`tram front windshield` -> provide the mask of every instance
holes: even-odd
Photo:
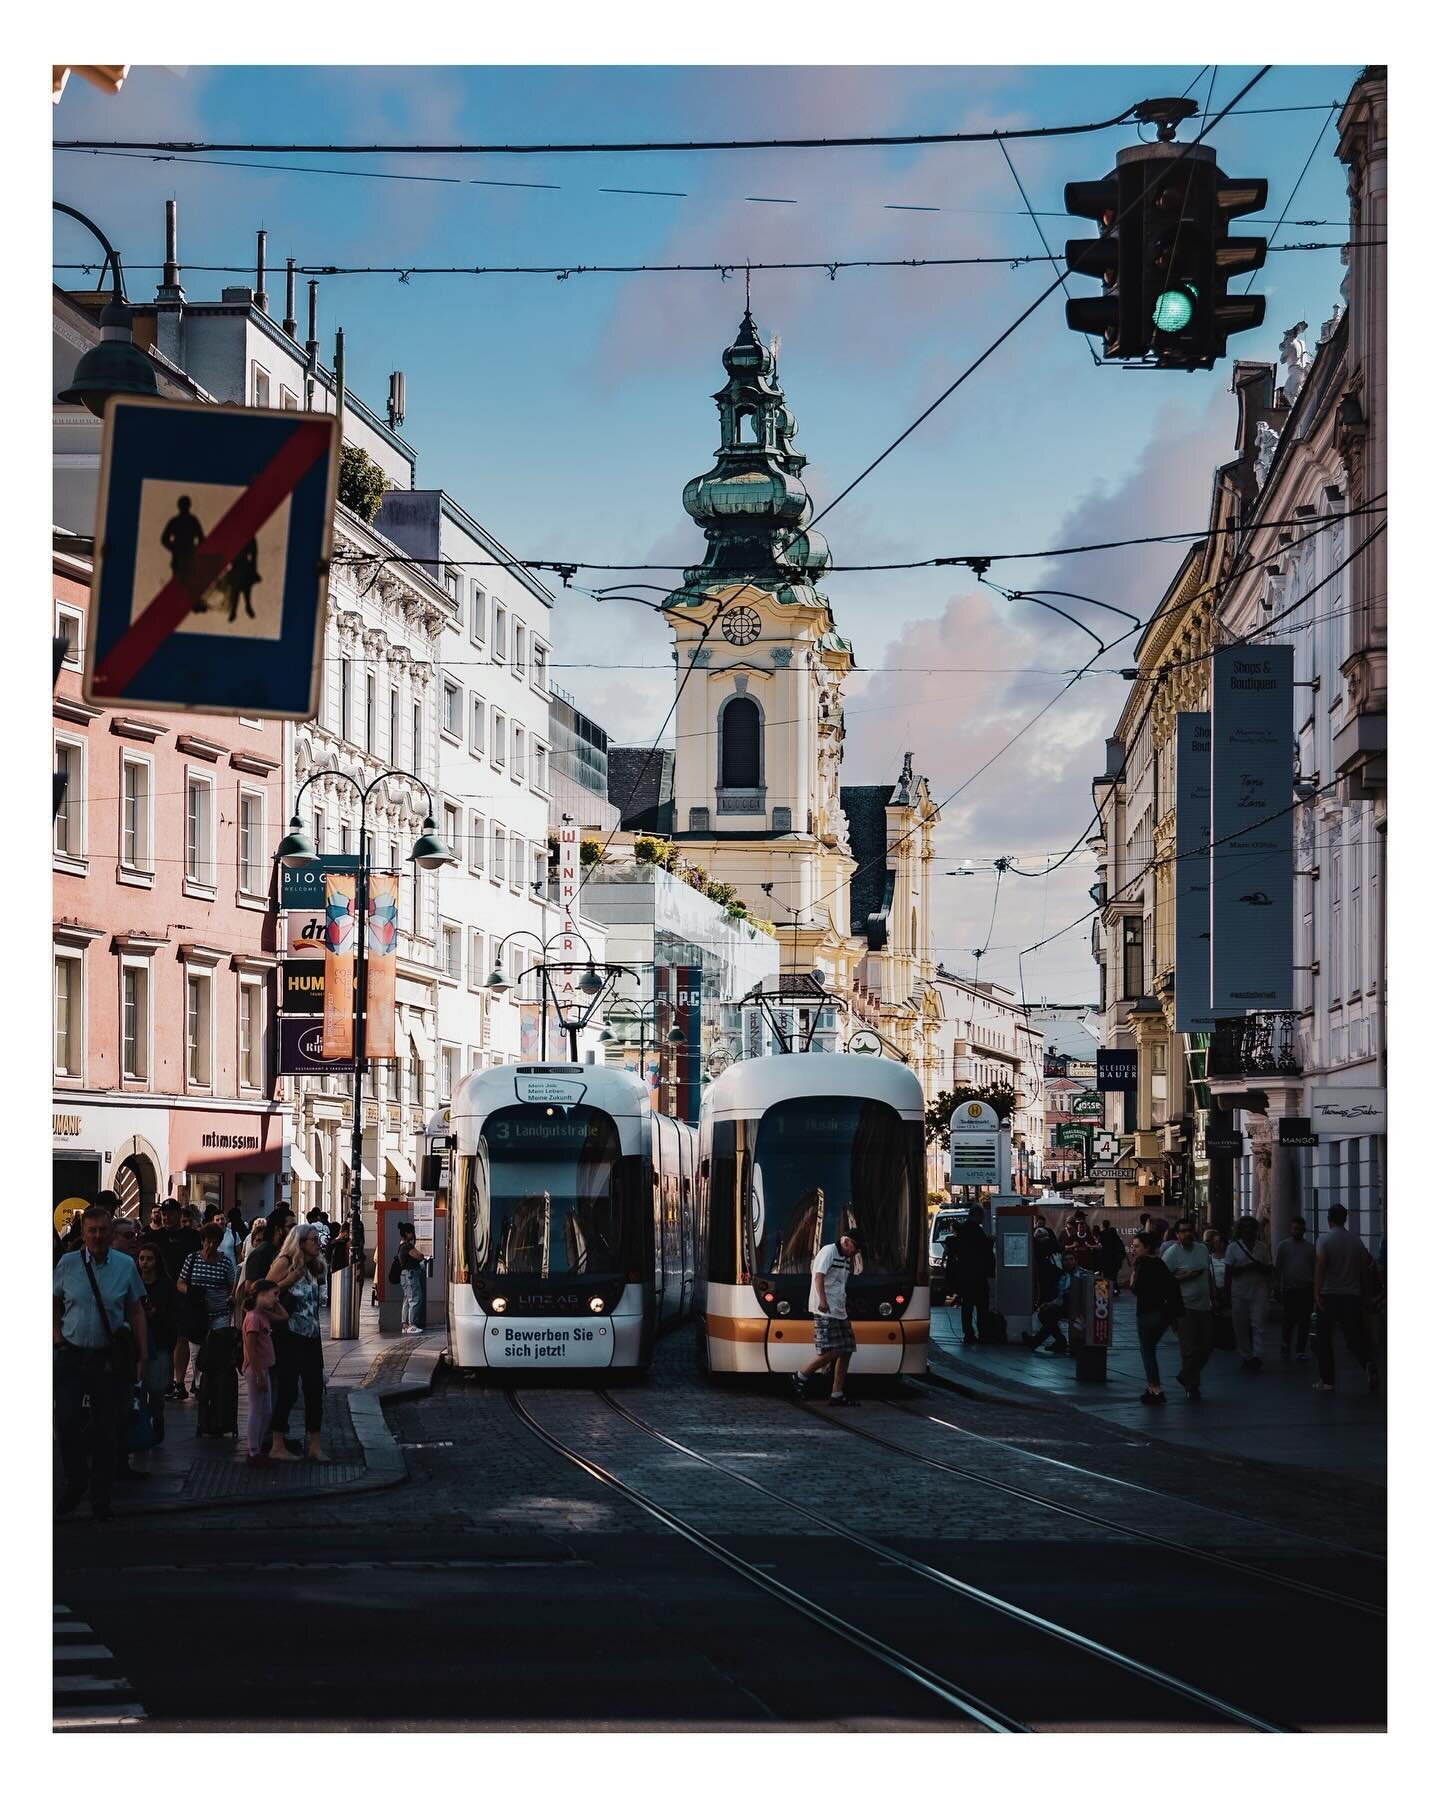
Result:
[[[624,1196],[631,1181],[624,1175],[620,1139],[613,1117],[584,1105],[565,1110],[519,1104],[491,1114],[482,1125],[484,1151],[472,1161],[470,1200],[474,1271],[481,1275],[512,1275],[545,1280],[616,1276],[625,1264],[626,1231],[635,1225]]]
[[[782,1101],[745,1127],[750,1138],[750,1219],[756,1272],[766,1277],[809,1273],[814,1254],[844,1231],[858,1230],[864,1245],[857,1274],[881,1274],[890,1279],[913,1277],[925,1207],[920,1123],[906,1123],[891,1106],[869,1099],[820,1096]]]

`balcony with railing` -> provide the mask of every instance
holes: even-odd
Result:
[[[1296,1011],[1255,1012],[1243,1017],[1217,1020],[1211,1033],[1207,1059],[1207,1080],[1212,1088],[1271,1084],[1300,1080],[1303,1070],[1300,1052],[1300,1013]]]

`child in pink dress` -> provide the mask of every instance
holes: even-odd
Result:
[[[276,1284],[262,1278],[251,1287],[244,1301],[245,1314],[242,1327],[243,1367],[248,1397],[247,1464],[253,1467],[269,1467],[275,1463],[269,1456],[269,1440],[272,1409],[272,1374],[276,1356],[272,1333],[272,1318],[284,1316]]]

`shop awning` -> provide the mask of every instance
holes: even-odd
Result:
[[[351,1163],[348,1137],[337,1142],[337,1156],[340,1164],[348,1179],[351,1168]],[[376,1176],[362,1160],[361,1175],[362,1187],[376,1184]]]
[[[433,1045],[426,1020],[422,1012],[411,1009],[405,1013],[406,1028],[416,1053],[422,1062],[428,1063],[433,1057]]]
[[[290,1162],[292,1178],[303,1183],[319,1183],[319,1175],[312,1164],[299,1146],[294,1144],[291,1149]]]
[[[401,1180],[412,1184],[416,1182],[416,1170],[403,1152],[393,1149],[386,1149],[386,1159],[390,1167]]]

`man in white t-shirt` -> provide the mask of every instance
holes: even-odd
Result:
[[[857,1346],[846,1308],[846,1284],[862,1245],[854,1231],[843,1232],[836,1243],[823,1247],[812,1261],[811,1307],[813,1315],[816,1356],[799,1372],[792,1375],[792,1385],[798,1397],[807,1397],[809,1378],[827,1364],[834,1364],[831,1405],[854,1407],[856,1403],[844,1393],[849,1361]]]

